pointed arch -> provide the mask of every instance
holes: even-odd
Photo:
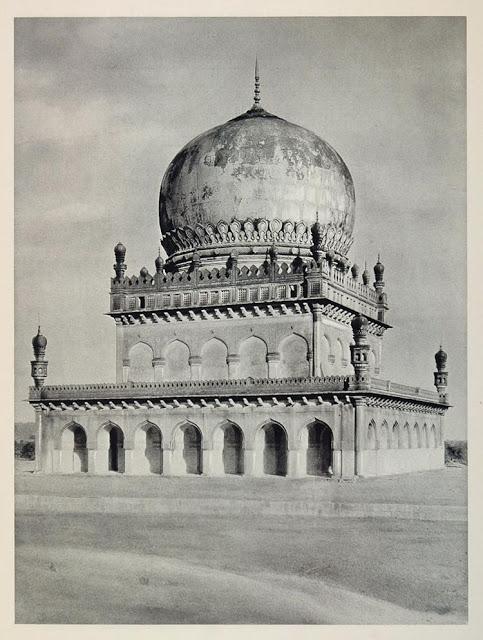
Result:
[[[374,374],[376,368],[377,360],[376,354],[373,348],[371,348],[368,356],[369,370],[371,375],[375,375]]]
[[[326,334],[321,335],[320,350],[320,356],[321,370],[315,373],[318,375],[323,376],[328,375],[330,359],[331,354],[332,350],[331,342],[329,338]]]
[[[332,429],[325,423],[316,418],[302,429],[302,439],[306,445],[306,474],[312,476],[331,476],[333,472],[333,443],[334,439]]]
[[[136,472],[147,474],[151,473],[156,474],[161,474],[163,467],[163,438],[161,428],[153,422],[146,420],[138,425],[134,434],[134,465]]]
[[[392,447],[393,449],[397,449],[401,448],[401,436],[399,424],[396,420],[392,428],[392,436],[391,441]]]
[[[199,427],[193,422],[186,420],[177,425],[173,432],[173,455],[175,456],[176,462],[183,474],[189,474],[200,475],[202,472],[202,433]]]
[[[129,381],[137,382],[152,381],[154,380],[153,358],[154,354],[151,345],[143,341],[139,341],[132,345],[129,351],[129,373],[128,377]]]
[[[401,433],[400,444],[400,448],[407,449],[411,448],[410,447],[410,430],[409,423],[406,422],[403,428]]]
[[[228,378],[228,366],[227,361],[228,351],[227,344],[223,341],[215,336],[203,344],[201,351],[201,376],[203,380],[216,380]]]
[[[257,432],[256,439],[259,448],[263,447],[263,473],[267,475],[278,475],[285,476],[287,472],[288,438],[286,430],[281,423],[271,420],[266,420],[259,428]]]
[[[378,437],[379,447],[381,449],[391,449],[391,441],[388,424],[386,420],[384,420],[380,428],[380,432]]]
[[[187,344],[179,339],[175,339],[167,344],[164,351],[165,364],[164,369],[164,379],[168,381],[175,381],[188,380],[191,378],[190,357],[190,350]]]
[[[367,428],[366,439],[366,449],[370,450],[374,450],[378,448],[377,444],[376,425],[374,420],[371,420]]]
[[[60,437],[60,447],[61,453],[60,470],[65,473],[88,472],[88,466],[87,435],[83,426],[73,420],[63,427]]]
[[[292,333],[282,339],[279,345],[280,360],[279,373],[280,377],[286,378],[291,377],[306,377],[310,373],[309,368],[308,353],[309,349],[307,341],[304,337],[297,333]]]
[[[414,448],[420,448],[421,446],[421,440],[420,429],[418,423],[416,422],[413,427],[411,441],[411,447]]]
[[[437,448],[439,443],[438,442],[437,430],[434,424],[431,425],[430,434],[430,444],[431,448]]]
[[[239,378],[246,378],[251,377],[256,378],[268,378],[267,347],[266,342],[257,336],[251,336],[240,344],[239,354],[240,358],[239,369]]]
[[[335,357],[335,362],[337,367],[340,368],[344,365],[345,359],[344,346],[340,337],[336,337],[334,353]]]
[[[244,470],[244,433],[240,426],[231,420],[226,419],[220,422],[215,428],[213,435],[213,446],[215,461],[219,468],[219,471],[225,474],[236,475],[241,475]]]
[[[422,428],[422,432],[421,437],[422,447],[427,448],[429,447],[428,434],[428,428],[427,423],[424,423]]]
[[[125,471],[125,453],[124,448],[125,436],[121,427],[111,421],[107,421],[100,426],[97,431],[97,448],[98,456],[96,459],[96,470],[103,471],[112,471],[122,473]]]

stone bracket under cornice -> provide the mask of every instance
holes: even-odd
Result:
[[[311,299],[309,300],[260,302],[256,304],[251,303],[198,308],[189,308],[158,310],[134,310],[129,313],[123,311],[107,313],[115,320],[117,325],[132,325],[204,321],[209,320],[230,320],[267,317],[296,316],[307,314],[312,314],[315,306],[322,316],[349,326],[356,312],[339,303],[323,299]],[[368,330],[370,334],[381,336],[392,326],[379,320],[368,317]]]
[[[237,408],[251,411],[255,408],[264,407],[275,408],[286,407],[301,411],[306,407],[362,404],[366,406],[388,410],[402,411],[432,415],[444,415],[450,405],[422,400],[415,401],[411,399],[373,395],[367,391],[363,397],[360,392],[321,392],[317,394],[309,391],[302,395],[286,394],[247,396],[212,396],[187,398],[183,397],[146,398],[140,397],[136,399],[128,396],[124,399],[116,398],[112,400],[105,398],[98,400],[67,399],[59,400],[30,399],[30,404],[38,411],[46,412],[57,411],[78,412],[124,410],[189,410],[196,409],[202,411],[206,409],[211,410]]]

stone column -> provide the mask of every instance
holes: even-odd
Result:
[[[43,445],[42,441],[43,437],[42,412],[40,407],[36,406],[34,410],[35,410],[35,422],[36,426],[35,437],[35,471],[41,471],[43,467],[42,461],[43,453]]]
[[[228,374],[230,379],[236,379],[238,376],[240,360],[240,356],[237,354],[229,354],[227,358],[228,370]]]
[[[217,429],[213,435],[213,445],[211,457],[211,475],[216,476],[221,476],[225,475],[225,470],[223,461],[224,439],[225,434],[223,429]]]
[[[210,476],[214,475],[213,472],[213,449],[206,449],[202,448],[202,462],[201,467],[202,471],[202,475]]]
[[[88,462],[87,469],[88,473],[95,473],[96,471],[96,449],[94,449],[88,448],[87,454],[88,458]]]
[[[363,439],[365,416],[365,401],[363,397],[354,397],[355,413],[354,426],[355,430],[354,437],[355,459],[355,475],[363,475]]]
[[[108,473],[108,463],[109,447],[105,448],[99,448],[99,446],[95,452],[95,473]]]
[[[162,474],[167,476],[172,475],[172,450],[167,448],[163,448],[163,461]]]
[[[61,450],[59,449],[53,449],[52,462],[52,472],[54,473],[58,473],[62,472],[61,463],[62,458],[61,455]]]
[[[256,449],[248,448],[244,448],[244,475],[252,477],[257,477],[263,474],[259,471],[259,458],[258,453]]]
[[[279,374],[280,354],[277,352],[271,352],[267,354],[268,374],[269,378],[278,378]]]
[[[183,456],[184,440],[184,435],[182,431],[178,430],[174,439],[174,443],[173,448],[171,454],[171,468],[170,473],[175,476],[186,475],[186,464]]]
[[[73,447],[73,442],[65,442],[67,443],[62,443],[61,447],[58,451],[59,461],[59,467],[58,471],[62,473],[74,473],[74,467],[73,460],[74,456]]]
[[[299,478],[306,474],[302,468],[301,462],[303,450],[299,449],[289,449],[287,452],[287,477],[295,478]]]
[[[339,449],[334,449],[332,453],[332,468],[334,477],[342,477],[342,451]]]
[[[201,380],[201,365],[202,361],[200,356],[191,356],[189,359],[189,363],[191,371],[191,380]]]
[[[133,475],[140,472],[136,468],[136,462],[134,453],[133,449],[124,449],[124,473],[127,475]]]
[[[124,381],[123,365],[123,327],[122,323],[118,323],[120,324],[116,324],[116,382],[120,383]]]
[[[312,360],[313,368],[312,375],[317,376],[321,376],[321,352],[322,330],[322,323],[323,309],[321,305],[316,302],[313,306],[313,333],[312,356]]]
[[[164,378],[164,367],[167,361],[161,357],[153,358],[154,380],[156,382],[161,382]]]

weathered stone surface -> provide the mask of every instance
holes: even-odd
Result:
[[[163,234],[180,227],[210,224],[216,225],[221,219],[229,223],[234,219],[263,218],[270,220],[315,222],[317,211],[322,225],[331,224],[352,234],[354,224],[355,202],[354,185],[349,171],[342,159],[332,147],[312,132],[261,110],[248,112],[200,135],[186,145],[175,157],[167,169],[162,183],[160,197],[160,224]]]

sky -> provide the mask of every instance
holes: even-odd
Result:
[[[15,420],[33,420],[33,412],[26,401],[30,379],[31,341],[39,321],[48,340],[49,385],[115,381],[115,324],[107,315],[114,246],[120,240],[127,246],[128,274],[135,273],[144,265],[152,272],[159,245],[158,201],[161,179],[171,159],[191,138],[247,110],[252,104],[254,55],[259,57],[263,106],[269,111],[316,133],[339,152],[353,176],[356,194],[355,242],[348,257],[372,268],[380,251],[390,309],[385,318],[394,327],[385,333],[382,378],[433,389],[434,355],[441,341],[448,354],[450,409],[447,419],[446,438],[466,438],[466,101],[465,18],[209,18],[191,19],[143,18],[16,18],[15,31]]]

